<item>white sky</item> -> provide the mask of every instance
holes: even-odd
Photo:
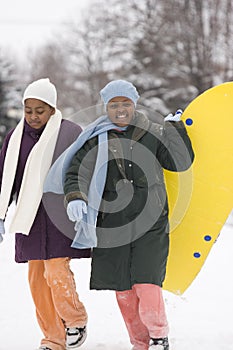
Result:
[[[24,51],[31,47],[35,47],[42,44],[47,41],[52,34],[59,28],[59,26],[63,21],[80,17],[83,10],[91,0],[40,0],[36,1],[30,0],[2,0],[0,4],[0,48],[9,49],[9,53],[17,51],[22,56]]]

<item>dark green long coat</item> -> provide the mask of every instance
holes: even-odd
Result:
[[[161,286],[165,277],[169,243],[168,204],[163,174],[163,168],[173,171],[183,171],[189,168],[193,162],[194,156],[190,140],[185,129],[183,122],[166,123],[162,125],[150,122],[143,114],[136,112],[133,122],[125,131],[112,130],[108,133],[109,147],[109,157],[107,175],[101,206],[98,217],[97,224],[98,247],[93,250],[91,281],[91,289],[128,290],[136,283],[151,283]],[[92,138],[75,155],[66,174],[64,189],[66,202],[76,199],[87,200],[89,185],[95,164],[98,146],[98,138]]]

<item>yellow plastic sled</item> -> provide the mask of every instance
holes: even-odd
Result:
[[[184,112],[182,118],[192,141],[195,154],[195,160],[192,167],[188,171],[177,174],[166,171],[165,178],[167,185],[170,208],[171,238],[166,277],[163,288],[176,294],[181,294],[188,288],[199,272],[233,207],[233,82],[228,82],[212,88],[206,91],[191,102]]]

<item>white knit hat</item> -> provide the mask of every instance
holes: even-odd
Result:
[[[137,90],[135,86],[131,83],[127,81],[123,80],[116,80],[109,82],[100,92],[100,94],[105,105],[109,102],[112,98],[122,96],[126,97],[133,101],[135,106],[139,97],[138,91]]]
[[[34,98],[42,101],[55,108],[56,108],[57,96],[57,92],[55,86],[50,82],[49,78],[44,78],[33,82],[26,87],[28,88],[25,89],[22,101],[23,105],[25,101],[25,100],[30,98]]]

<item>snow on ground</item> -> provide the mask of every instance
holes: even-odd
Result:
[[[233,280],[232,275],[233,257],[232,253],[233,243],[233,211],[222,230],[217,242],[212,249],[202,270],[187,291],[181,296],[177,296],[164,290],[168,318],[170,325],[170,336],[171,350],[233,350],[233,331],[232,326],[233,304],[232,300],[233,292]],[[0,350],[35,350],[40,343],[41,333],[36,321],[33,304],[31,298],[27,281],[27,264],[15,264],[14,259],[14,236],[5,234],[4,241],[0,246]],[[130,350],[131,348],[126,330],[117,306],[114,292],[108,291],[89,291],[90,259],[73,260],[71,265],[75,275],[78,291],[81,299],[85,304],[89,315],[88,334],[87,340],[79,350]]]

